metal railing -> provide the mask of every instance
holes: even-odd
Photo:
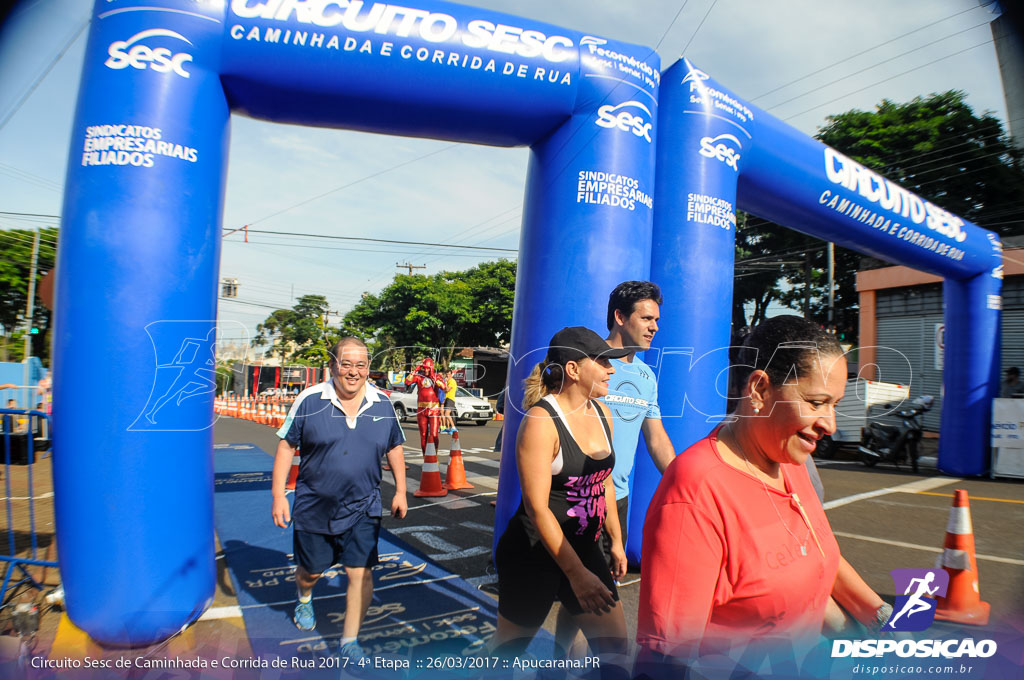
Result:
[[[44,586],[30,573],[29,566],[56,567],[58,562],[40,559],[36,527],[35,494],[35,466],[37,462],[37,449],[44,451],[40,459],[47,456],[50,426],[50,418],[46,413],[35,410],[0,408],[0,435],[2,439],[3,470],[7,524],[7,555],[0,555],[0,562],[6,562],[0,596],[0,609],[6,607],[8,590],[26,583],[40,591]],[[12,492],[12,469],[19,466],[26,467],[27,492],[25,497],[16,500],[28,500],[28,530],[30,545],[29,557],[20,557],[15,538],[15,519]]]

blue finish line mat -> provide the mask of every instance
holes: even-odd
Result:
[[[345,612],[347,580],[340,565],[327,571],[314,589],[315,631],[299,631],[291,621],[296,599],[295,566],[292,560],[292,529],[279,529],[271,520],[271,474],[273,457],[252,444],[221,444],[215,446],[215,524],[255,656],[272,661],[274,657],[281,659],[277,668],[297,669],[306,677],[310,670],[330,668],[339,661],[331,654],[338,649]],[[374,658],[373,666],[392,678],[396,669],[415,677],[420,670],[434,677],[433,659],[464,659],[480,650],[495,632],[496,602],[467,582],[430,561],[385,530],[381,531],[379,546],[380,563],[374,569],[374,596],[358,638],[366,654]],[[550,655],[550,635],[540,634]],[[479,669],[466,675],[480,676]]]

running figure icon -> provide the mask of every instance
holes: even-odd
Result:
[[[935,595],[940,588],[937,584],[933,589],[928,586],[934,581],[935,576],[934,572],[929,571],[924,577],[911,579],[903,595],[910,595],[901,609],[887,623],[888,628],[895,628],[894,623],[905,614],[908,618],[916,613],[932,609],[932,604],[923,600],[925,595]],[[915,592],[911,594],[911,590],[916,588]]]
[[[158,371],[176,371],[177,375],[169,387],[144,415],[151,424],[156,424],[156,413],[172,400],[176,400],[176,404],[180,405],[186,399],[216,391],[215,373],[216,363],[214,353],[216,332],[214,328],[205,338],[190,337],[183,339],[176,355],[169,363],[157,366]]]

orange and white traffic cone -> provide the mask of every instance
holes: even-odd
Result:
[[[989,619],[990,604],[981,600],[974,539],[967,490],[956,489],[945,536],[943,554],[937,559],[936,568],[942,567],[949,575],[949,583],[946,596],[938,598],[935,618],[965,624],[986,625]]]
[[[419,488],[413,495],[417,497],[439,497],[447,495],[448,491],[443,486],[441,482],[440,470],[436,450],[433,442],[427,442]]]
[[[457,428],[453,433],[445,483],[444,487],[451,490],[462,489],[471,489],[476,488],[471,484],[467,482],[459,437]]]
[[[293,490],[295,489],[299,472],[300,460],[300,450],[296,449],[294,454],[292,463],[286,483],[286,489]]]

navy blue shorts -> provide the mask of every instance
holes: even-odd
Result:
[[[307,532],[295,529],[293,539],[293,550],[296,563],[311,575],[321,574],[335,564],[340,564],[346,567],[372,567],[378,563],[378,541],[381,523],[381,519],[364,515],[350,528],[339,535],[329,535]]]

